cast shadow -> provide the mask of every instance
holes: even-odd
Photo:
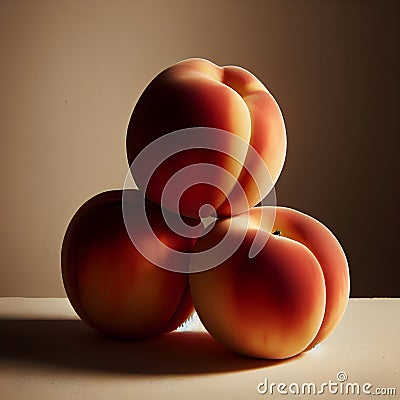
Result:
[[[88,371],[131,374],[174,375],[217,373],[271,367],[290,360],[265,360],[246,357],[230,352],[220,345],[206,332],[172,332],[168,334],[145,340],[135,341],[120,341],[107,338],[92,330],[79,320],[0,320],[0,359],[14,361],[36,365],[47,365],[81,371]]]

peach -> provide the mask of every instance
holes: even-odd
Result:
[[[201,205],[210,204],[218,216],[228,216],[246,211],[261,201],[273,187],[282,169],[286,153],[286,134],[284,122],[279,106],[268,90],[253,74],[242,68],[234,66],[220,67],[205,59],[189,59],[174,64],[155,77],[141,95],[132,113],[127,132],[126,142],[129,165],[138,159],[138,155],[161,138],[167,139],[160,142],[160,148],[152,147],[137,165],[132,167],[134,177],[139,188],[146,191],[147,198],[173,211],[191,217],[198,217]],[[186,175],[182,175],[172,185],[168,195],[162,200],[163,191],[168,181],[174,174],[195,165]],[[171,148],[171,153],[160,158],[164,146]],[[157,169],[150,168],[148,163],[151,158],[156,160]],[[179,131],[183,136],[170,134]],[[206,169],[205,164],[216,167]],[[179,195],[178,205],[174,195]]]
[[[325,338],[334,328],[342,317],[347,303],[349,291],[349,278],[346,258],[340,245],[331,232],[322,224],[311,217],[291,209],[279,207],[255,207],[247,214],[219,220],[208,234],[198,240],[193,251],[201,252],[212,247],[229,233],[245,237],[236,252],[215,268],[190,274],[189,279],[193,303],[205,327],[217,341],[234,351],[244,355],[262,358],[281,359],[290,357],[308,349]],[[249,257],[250,249],[255,240],[264,244],[253,258]]]
[[[122,211],[122,190],[115,190],[102,193],[90,199],[76,212],[69,225],[64,238],[61,256],[63,281],[67,295],[73,307],[82,320],[92,327],[108,335],[123,338],[142,338],[174,330],[192,313],[193,309],[188,283],[188,275],[166,270],[149,262],[134,246],[127,232]],[[157,237],[170,247],[182,252],[190,252],[194,244],[193,240],[177,235],[166,226],[159,206],[146,202],[146,212],[151,225]],[[132,191],[129,200],[133,212],[141,206],[138,191]],[[159,247],[152,236],[142,238],[152,252],[157,252]],[[168,255],[159,251],[160,260]]]

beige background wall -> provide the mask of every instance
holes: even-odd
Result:
[[[287,124],[288,140],[287,162],[277,187],[278,202],[304,211],[320,219],[336,233],[348,254],[351,268],[353,296],[399,296],[398,239],[399,146],[398,101],[399,86],[398,25],[399,6],[395,2],[349,1],[145,1],[2,1],[0,5],[0,136],[1,176],[0,219],[0,296],[64,296],[59,259],[61,242],[67,225],[74,212],[85,200],[100,191],[121,187],[128,167],[125,156],[125,132],[132,108],[144,87],[158,72],[176,61],[194,56],[207,58],[219,64],[236,64],[251,70],[268,86],[280,104]]]

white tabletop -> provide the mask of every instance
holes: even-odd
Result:
[[[235,355],[218,344],[199,326],[146,341],[114,341],[105,338],[88,328],[79,320],[66,299],[0,298],[0,399],[28,399],[130,399],[210,399],[323,399],[400,399],[400,299],[351,299],[344,318],[332,335],[322,344],[308,353],[283,361],[258,360]],[[366,395],[363,391],[374,393],[380,389],[389,392],[396,390],[396,395]],[[309,390],[313,393],[314,389],[325,394],[307,394]],[[359,395],[345,395],[358,389]]]

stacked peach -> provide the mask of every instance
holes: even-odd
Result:
[[[81,207],[70,222],[62,246],[62,269],[65,288],[72,305],[82,320],[94,328],[112,336],[128,338],[142,338],[175,330],[195,309],[205,327],[216,340],[235,352],[254,357],[282,359],[293,356],[314,346],[330,334],[343,316],[349,296],[349,273],[345,255],[337,239],[322,223],[298,211],[276,206],[255,206],[270,193],[282,170],[286,153],[286,135],[283,117],[275,100],[262,83],[251,73],[239,67],[220,67],[203,59],[190,59],[178,63],[161,72],[146,88],[134,108],[128,128],[126,145],[130,170],[139,188],[106,192],[92,198]],[[211,251],[227,238],[238,244],[215,262]],[[213,217],[212,225],[203,224],[203,217]],[[186,232],[175,228],[183,225],[187,227]],[[204,263],[198,268],[199,257]]]

